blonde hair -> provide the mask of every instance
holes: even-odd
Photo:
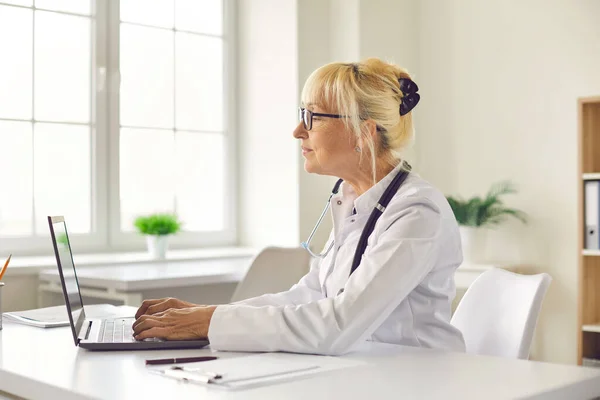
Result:
[[[339,114],[347,116],[343,120],[347,127],[353,131],[357,139],[362,139],[366,143],[371,155],[374,183],[376,172],[376,160],[379,156],[390,165],[395,166],[402,162],[403,152],[413,138],[414,132],[411,112],[401,117],[399,109],[404,95],[400,89],[399,79],[404,78],[412,79],[406,70],[395,65],[376,58],[370,58],[358,63],[331,63],[323,66],[314,71],[307,80],[302,92],[302,104],[321,104],[337,110]],[[376,123],[380,138],[380,147],[376,150],[374,140],[364,127],[363,121],[369,118]]]

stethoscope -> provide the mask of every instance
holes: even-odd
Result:
[[[373,232],[376,222],[383,213],[394,195],[408,176],[411,167],[408,164],[406,170],[399,171],[386,189],[371,213],[367,222],[362,232],[356,249],[350,274],[352,274],[359,264],[366,249],[369,236]],[[335,242],[333,239],[325,252],[315,254],[309,247],[311,241],[322,221],[330,206],[332,197],[338,193],[341,184],[343,180],[339,179],[334,186],[327,202],[315,226],[306,241],[301,243],[301,247],[307,250],[313,257],[322,258],[326,257],[333,247]]]

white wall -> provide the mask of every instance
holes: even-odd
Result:
[[[328,27],[331,39],[329,49],[329,54],[332,62],[355,62],[359,58],[360,44],[360,10],[361,0],[330,0],[330,11]]]
[[[296,123],[298,65],[297,60],[297,13],[295,1],[266,0],[238,1],[238,51],[237,68],[238,98],[237,105],[239,116],[237,125],[239,141],[238,147],[239,159],[239,221],[240,243],[251,246],[279,245],[292,246],[299,244],[298,219],[299,186],[298,181],[298,147],[291,134]]]
[[[297,79],[298,85],[297,102],[299,107],[301,91],[306,80],[313,71],[319,67],[334,60],[331,55],[331,48],[334,44],[336,39],[332,36],[332,30],[331,18],[336,18],[335,13],[330,12],[330,0],[299,0],[297,4],[298,16],[298,74]],[[299,208],[298,212],[300,241],[307,239],[325,204],[331,190],[335,182],[335,178],[306,173],[304,169],[304,158],[301,154],[299,140],[293,139],[297,152],[296,162],[298,166],[299,194]],[[316,251],[320,251],[327,239],[332,226],[331,218],[327,216],[316,233],[311,243],[311,248]]]
[[[416,145],[420,174],[448,193],[468,195],[486,192],[491,182],[509,178],[519,185],[520,193],[510,199],[510,205],[526,210],[531,220],[526,228],[511,222],[492,236],[487,250],[489,259],[528,265],[533,272],[542,271],[550,273],[554,279],[546,299],[535,342],[534,357],[548,361],[574,363],[576,359],[577,327],[577,126],[576,103],[577,96],[600,95],[600,1],[592,0],[565,1],[559,0],[499,1],[461,0],[421,0],[420,5],[419,58],[419,82],[423,96],[418,111],[420,117]]]
[[[297,124],[296,110],[300,103],[300,95],[305,81],[315,69],[325,64],[342,58],[354,60],[358,53],[358,0],[353,0],[344,5],[338,0],[301,0],[297,1],[254,0],[238,2],[238,81],[240,90],[238,104],[240,115],[238,126],[239,137],[240,185],[239,211],[240,217],[240,244],[259,247],[270,245],[296,246],[308,237],[325,204],[335,179],[306,173],[299,143],[291,134]],[[317,251],[324,245],[332,225],[330,218],[325,218],[310,246]],[[257,115],[266,110],[279,115],[265,121]],[[354,40],[348,40],[349,35],[354,35]]]
[[[406,69],[421,88],[420,72],[419,19],[419,3],[415,0],[360,0],[359,23],[360,28],[359,43],[359,51],[354,61],[372,57],[377,57],[396,64]],[[414,146],[409,146],[404,153],[403,157],[416,167],[416,160]],[[420,122],[420,114],[416,113],[414,120],[415,129],[418,129]]]

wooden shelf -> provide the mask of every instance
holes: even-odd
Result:
[[[584,173],[583,176],[583,180],[600,180],[600,173]]]
[[[578,227],[579,251],[578,274],[579,278],[578,287],[578,364],[582,363],[583,359],[591,359],[600,360],[600,250],[585,250],[585,222],[584,218],[585,208],[584,200],[585,196],[584,189],[586,180],[600,180],[600,96],[595,97],[579,98],[578,103],[578,162],[579,166],[578,183]]]
[[[587,332],[589,332],[600,333],[600,324],[588,324],[582,326],[582,331]]]

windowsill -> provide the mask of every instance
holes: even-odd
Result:
[[[129,265],[141,263],[172,261],[188,261],[210,259],[235,258],[248,258],[253,257],[257,254],[259,250],[253,248],[243,247],[222,247],[218,248],[189,249],[181,250],[169,250],[166,259],[162,260],[154,259],[146,252],[127,252],[74,255],[74,262],[77,268],[82,267],[107,266]],[[25,275],[38,274],[40,270],[51,268],[56,268],[56,258],[53,256],[33,256],[29,257],[14,257],[11,261],[10,265],[7,271],[7,277],[19,275]]]

